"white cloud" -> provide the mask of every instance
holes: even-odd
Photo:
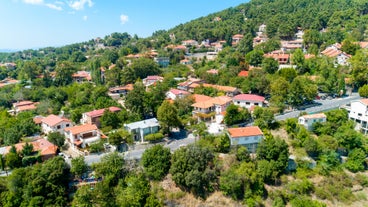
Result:
[[[121,24],[124,24],[129,21],[129,19],[127,15],[122,14],[121,16],[120,14],[120,18]]]
[[[24,3],[29,4],[40,5],[44,3],[43,0],[23,0]]]
[[[83,16],[83,20],[86,21],[88,20],[88,16]]]
[[[83,10],[85,5],[88,4],[88,7],[92,7],[93,5],[93,4],[92,0],[76,0],[74,1],[70,1],[69,4],[70,7],[75,10]]]
[[[61,6],[58,6],[54,4],[45,4],[47,7],[55,10],[62,11],[63,10]]]

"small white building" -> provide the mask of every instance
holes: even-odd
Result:
[[[148,135],[149,134],[153,134],[159,132],[160,125],[159,124],[158,120],[155,118],[150,118],[152,119],[148,119],[141,121],[135,122],[128,124],[124,124],[124,128],[133,135],[133,137],[134,141],[139,142],[144,142],[144,136]]]
[[[84,148],[88,145],[95,142],[99,141],[101,139],[101,135],[96,125],[92,124],[84,124],[86,125],[81,125],[67,128],[64,130],[64,134],[67,140],[73,148],[78,147]]]
[[[357,127],[362,133],[367,134],[368,132],[368,99],[360,99],[362,100],[352,101],[349,108],[348,109],[349,114],[348,115],[349,119],[354,121],[357,123]]]
[[[263,107],[265,104],[265,98],[262,96],[257,95],[253,94],[240,94],[233,97],[233,103],[236,105],[249,109],[253,106],[258,106]]]
[[[260,143],[264,136],[263,137],[263,133],[261,130],[258,126],[250,126],[250,127],[230,128],[228,130],[228,135],[230,139],[231,145],[232,146],[241,145],[247,147],[248,151],[252,153],[256,152],[259,143]]]
[[[72,122],[68,119],[61,117],[52,114],[46,117],[41,120],[41,127],[42,131],[44,134],[48,134],[51,132],[58,132],[62,134],[64,133],[64,129],[72,126]]]
[[[317,123],[321,123],[326,122],[326,118],[327,118],[325,114],[324,113],[321,113],[317,114],[304,115],[300,117],[299,116],[298,122],[299,124],[304,126],[307,130],[313,130],[313,124],[319,122]]]

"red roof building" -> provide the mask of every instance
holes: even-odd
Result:
[[[88,145],[95,142],[99,141],[101,138],[101,134],[96,125],[92,124],[85,124],[83,125],[82,125],[71,127],[65,129],[65,135],[66,139],[70,144],[73,148],[78,147],[84,148]]]
[[[82,116],[81,123],[84,124],[94,124],[98,126],[99,127],[101,126],[100,121],[100,119],[103,115],[106,109],[97,109],[99,110],[95,110],[88,112],[83,113]],[[113,113],[116,113],[121,111],[121,108],[115,107],[109,107],[108,110]]]
[[[248,151],[252,153],[254,153],[256,150],[259,144],[263,138],[263,133],[259,127],[257,126],[248,126],[250,127],[230,128],[228,130],[228,134],[230,138],[231,144],[232,146],[241,145],[247,147]]]
[[[43,133],[48,134],[51,132],[58,132],[62,134],[64,133],[64,129],[68,127],[72,126],[72,122],[68,119],[55,115],[52,114],[46,117],[41,120],[41,126]]]
[[[39,152],[41,156],[42,161],[44,161],[53,157],[56,155],[58,148],[58,147],[47,140],[45,139],[40,138],[28,143],[33,146],[33,152]],[[21,152],[23,148],[26,143],[25,142],[23,143],[19,143],[14,145],[17,151],[17,152]],[[12,146],[7,146],[5,151],[4,154],[10,153],[9,152]]]
[[[241,77],[248,77],[249,73],[249,71],[248,71],[243,70],[239,72],[238,76]]]
[[[233,98],[233,103],[236,105],[249,109],[253,106],[258,106],[263,107],[265,104],[265,98],[262,96],[257,95],[253,94],[240,94],[234,97]]]

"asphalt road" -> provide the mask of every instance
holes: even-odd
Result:
[[[195,142],[195,138],[193,134],[189,134],[186,138],[174,140],[168,140],[170,141],[163,143],[164,147],[167,147],[173,152],[181,147]],[[154,145],[143,145],[137,149],[131,150],[120,154],[124,155],[125,160],[139,159],[141,158],[144,151],[149,148],[153,146]],[[100,154],[96,154],[85,156],[85,162],[89,165],[100,162],[101,158],[102,157],[108,153],[102,153]],[[66,159],[66,163],[70,164],[70,159]]]
[[[316,100],[316,102],[320,104],[312,107],[307,108],[303,110],[297,110],[280,115],[275,116],[275,119],[279,121],[281,120],[285,120],[289,118],[294,118],[298,117],[301,112],[313,113],[317,113],[334,109],[339,108],[339,107],[349,103],[354,100],[358,100],[361,98],[357,93],[353,93],[352,95],[347,97],[328,100]]]

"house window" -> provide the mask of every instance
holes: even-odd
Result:
[[[237,104],[240,104],[240,101],[237,101]]]
[[[360,113],[358,113],[358,116],[362,116],[362,114]]]
[[[59,125],[58,124],[57,129],[61,129],[61,126]]]
[[[69,127],[71,125],[67,124],[66,123],[66,127]]]
[[[258,103],[254,103],[254,105],[258,106],[260,104]]]
[[[250,102],[246,102],[246,105],[250,105]]]

